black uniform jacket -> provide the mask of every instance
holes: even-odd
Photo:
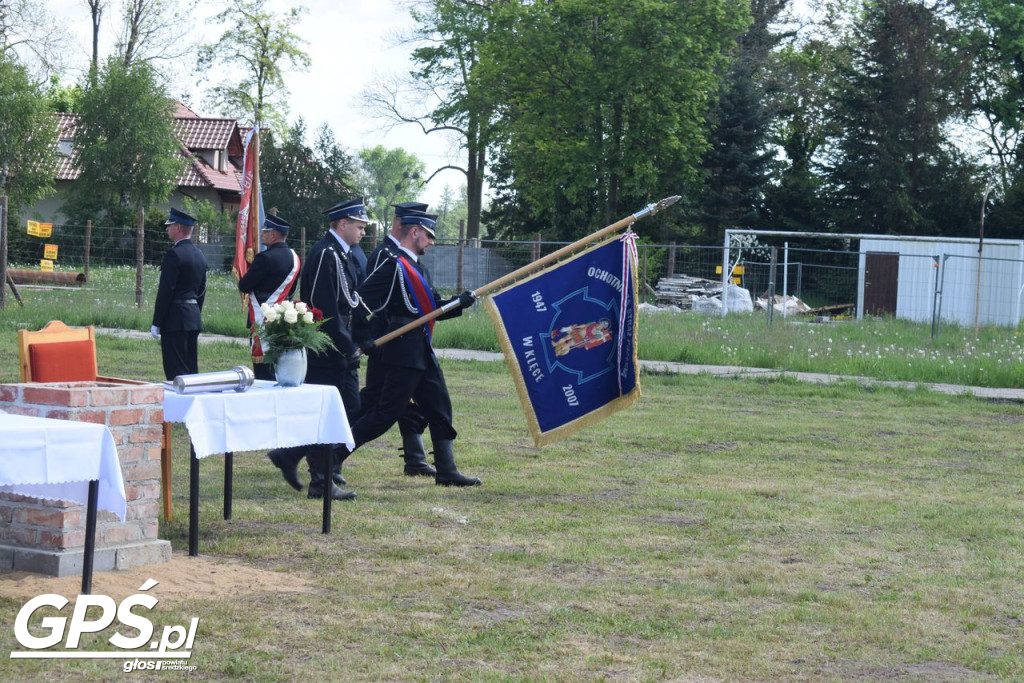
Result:
[[[176,243],[165,255],[163,260],[154,310],[152,325],[159,327],[162,332],[187,331],[201,331],[201,310],[205,296],[208,265],[205,257],[190,239],[183,239]]]
[[[415,261],[407,254],[396,247],[392,249],[382,249],[377,267],[371,271],[359,290],[365,304],[373,313],[368,323],[360,319],[356,334],[361,339],[380,336],[374,333],[385,334],[421,317],[406,284],[398,259],[401,254],[419,271],[430,290],[438,308],[445,304],[431,283],[430,275],[421,261]],[[427,325],[421,325],[382,346],[380,350],[382,362],[389,365],[425,370],[434,353],[427,335]],[[462,314],[461,308],[456,308],[435,320],[457,317]],[[368,260],[371,268],[374,262],[374,254]],[[384,239],[380,247],[390,240]]]
[[[281,241],[270,246],[255,256],[246,273],[238,282],[238,287],[241,292],[249,294],[256,300],[257,304],[265,303],[273,292],[282,284],[294,267],[294,251]],[[297,277],[286,293],[286,298],[290,298],[298,282]]]
[[[346,364],[349,359],[356,355],[358,349],[352,338],[351,327],[353,313],[358,306],[353,306],[351,300],[355,300],[360,282],[360,269],[354,257],[344,252],[338,240],[330,232],[312,247],[303,265],[300,288],[301,299],[322,311],[324,318],[328,320],[322,328],[330,336],[337,349],[320,354],[310,354],[307,361],[311,364],[328,365],[339,363]]]

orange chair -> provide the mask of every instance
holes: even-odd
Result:
[[[92,381],[126,384],[143,384],[141,381],[99,376],[96,357],[94,328],[90,326],[83,328],[71,328],[60,321],[51,321],[39,331],[19,330],[18,337],[21,382],[59,382]],[[161,449],[161,479],[164,517],[168,521],[172,521],[171,488],[171,462],[172,444],[170,423],[164,422]]]

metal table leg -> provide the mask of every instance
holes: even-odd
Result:
[[[189,556],[198,556],[198,551],[199,491],[199,460],[196,455],[194,448],[190,443],[190,464],[189,519]]]
[[[331,492],[333,488],[333,452],[331,448],[327,446],[326,451],[326,455],[323,459],[324,464],[322,473],[324,478],[323,510],[322,525],[322,533],[326,534],[330,533],[331,527],[331,513],[332,497]]]
[[[224,485],[224,509],[223,518],[230,521],[232,517],[232,500],[233,478],[233,453],[227,452],[225,456]]]
[[[99,480],[90,480],[88,488],[87,509],[82,581],[81,594],[86,595],[91,593],[95,546],[95,539],[97,519],[98,493]]]

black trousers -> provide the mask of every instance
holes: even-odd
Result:
[[[305,382],[311,384],[335,386],[339,391],[350,426],[357,418],[360,411],[360,399],[358,366],[354,365],[314,365],[310,364],[307,368],[307,373]]]
[[[365,384],[360,393],[361,410],[365,412],[369,407],[374,406],[379,402],[382,392],[387,369],[380,359],[378,353],[371,353],[367,358],[367,365],[365,377]],[[428,425],[422,411],[410,400],[398,420],[399,429],[402,437],[422,434]]]
[[[452,407],[443,374],[435,356],[431,354],[428,360],[428,367],[424,370],[382,364],[384,375],[379,396],[375,404],[366,406],[362,414],[352,427],[356,448],[384,434],[397,422],[408,408],[411,399],[415,402],[427,423],[433,442],[456,439],[457,433],[452,424]]]
[[[265,362],[261,363],[253,363],[253,371],[255,379],[262,380],[276,381],[276,378],[273,365]]]
[[[165,379],[171,380],[180,375],[194,374],[198,373],[198,340],[199,330],[193,331],[162,331],[160,335],[162,358]]]

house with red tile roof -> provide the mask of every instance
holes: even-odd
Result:
[[[244,130],[240,128],[235,119],[202,117],[182,103],[177,103],[174,118],[175,135],[180,143],[179,152],[185,161],[185,167],[177,180],[177,187],[168,199],[167,206],[184,209],[184,198],[209,201],[216,209],[230,213],[237,211],[240,197],[240,171],[242,163]],[[26,213],[26,217],[38,218],[47,222],[61,223],[65,217],[59,212],[66,192],[81,173],[76,166],[75,131],[78,118],[76,114],[58,113],[57,117],[58,149],[58,166],[55,185],[56,193],[39,202]]]

